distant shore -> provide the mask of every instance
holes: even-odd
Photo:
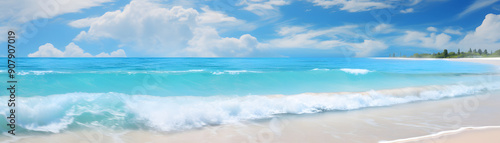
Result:
[[[490,64],[498,66],[500,66],[500,58],[496,58],[498,57],[494,58],[459,58],[443,59],[446,60],[452,61],[467,62],[472,62],[477,63]]]
[[[405,60],[446,60],[451,61],[466,62],[470,62],[486,64],[490,64],[498,66],[500,66],[500,59],[499,57],[485,58],[411,58],[393,57],[377,57],[373,59],[386,59]]]

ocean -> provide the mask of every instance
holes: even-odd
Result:
[[[405,60],[362,58],[18,58],[16,62],[16,79],[18,80],[16,92],[16,132],[20,135],[40,135],[64,133],[68,131],[104,129],[109,130],[140,130],[170,133],[194,130],[212,126],[238,124],[242,122],[263,120],[284,116],[297,117],[320,113],[340,113],[370,109],[375,111],[379,107],[390,108],[396,105],[408,104],[479,95],[500,90],[499,68],[491,65],[441,60]],[[0,124],[4,125],[8,124],[6,117],[10,114],[8,106],[0,106],[0,113],[3,119]],[[5,91],[0,94],[0,100],[6,102],[10,95]],[[7,81],[8,77],[6,70],[2,70],[0,80]],[[5,133],[10,129],[6,126],[0,126],[1,131]],[[2,87],[6,88],[9,84],[2,82]]]

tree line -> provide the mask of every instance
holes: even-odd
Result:
[[[486,49],[483,50],[479,49],[472,49],[470,48],[469,50],[465,52],[460,50],[459,48],[457,52],[450,52],[446,49],[443,50],[443,52],[433,53],[432,54],[426,53],[421,54],[417,53],[409,57],[418,58],[468,58],[487,57],[500,57],[500,50],[493,51],[489,51]],[[391,57],[395,57],[395,53],[394,55],[393,53]]]

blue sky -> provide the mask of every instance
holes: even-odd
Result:
[[[103,0],[76,1],[70,0],[50,0],[44,1],[23,0],[0,2],[1,12],[5,14],[0,17],[0,31],[5,34],[7,30],[14,30],[18,35],[16,56],[43,57],[221,57],[361,57],[386,56],[392,53],[408,55],[441,51],[447,49],[454,51],[458,49],[481,48],[490,51],[500,49],[500,0],[357,0],[224,0],[218,1],[204,0],[180,1],[142,0],[125,1]],[[6,50],[1,50],[0,56],[6,56]],[[2,45],[8,44],[3,40]]]

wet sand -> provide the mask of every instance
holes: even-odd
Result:
[[[454,59],[445,59],[450,61],[467,62],[472,62],[477,63],[490,64],[498,66],[500,66],[500,58],[458,58]]]
[[[472,62],[476,63],[489,64],[493,65],[500,66],[500,57],[484,58],[410,58],[386,57],[378,57],[372,59],[386,59],[405,60],[444,60],[462,62]]]

